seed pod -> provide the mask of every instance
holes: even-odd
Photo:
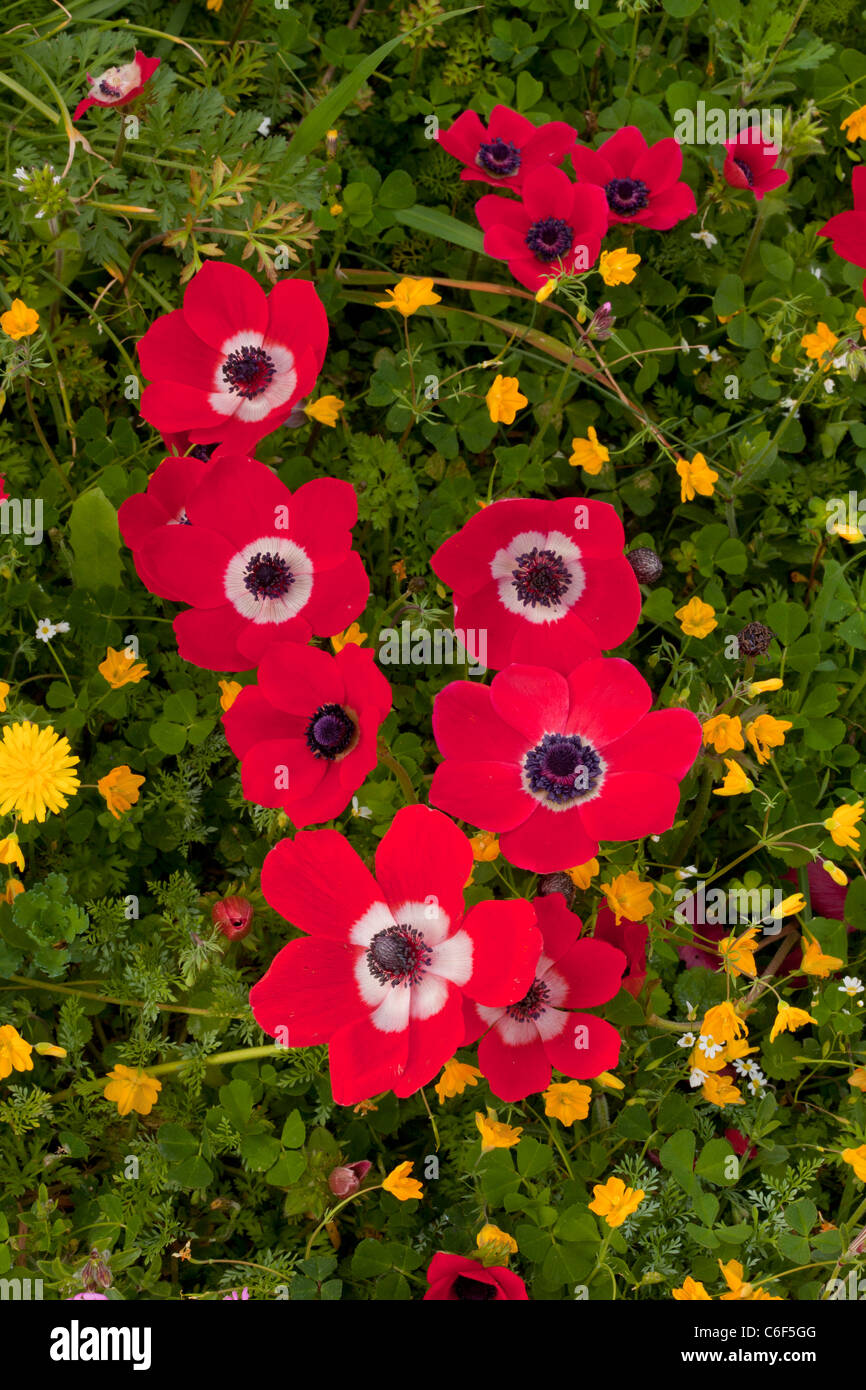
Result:
[[[630,564],[639,582],[652,585],[660,578],[663,572],[663,565],[657,553],[649,547],[639,547],[627,553],[626,558]]]

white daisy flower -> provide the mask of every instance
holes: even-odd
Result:
[[[689,1078],[690,1087],[694,1089],[703,1085],[707,1079],[707,1074],[696,1068],[691,1071]]]
[[[862,982],[858,977],[844,976],[842,983],[839,987],[841,990],[853,998],[864,990],[864,986]]]
[[[724,1050],[724,1044],[715,1043],[711,1035],[700,1035],[698,1041],[698,1048],[706,1058],[713,1059]]]
[[[694,1048],[696,1041],[695,1035],[691,1032],[687,1032],[681,1036],[681,1038],[677,1040],[677,1046],[684,1048]]]
[[[717,237],[707,230],[701,230],[690,234],[691,238],[700,241],[709,249],[716,245],[718,241]]]
[[[48,618],[37,621],[35,635],[37,639],[46,643],[50,641],[56,634],[57,630],[55,626]]]

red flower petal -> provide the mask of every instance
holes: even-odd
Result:
[[[432,896],[448,917],[453,933],[463,916],[463,891],[472,870],[472,851],[468,839],[448,817],[427,807],[414,805],[399,810],[376,852],[376,877],[386,900],[393,911],[406,902],[423,903]]]
[[[627,963],[625,953],[604,941],[588,938],[575,942],[566,953],[558,959],[555,966],[557,973],[564,977],[568,985],[568,993],[561,1003],[563,1008],[591,1008],[609,1001],[618,993]]]
[[[536,915],[532,904],[522,899],[504,901],[483,901],[471,909],[464,920],[463,927],[473,941],[472,975],[463,988],[465,994],[482,1005],[495,1008],[522,999],[534,980],[542,945],[542,936],[536,924]]]
[[[525,666],[513,664],[507,667],[494,678],[490,690],[493,709],[503,721],[521,732],[532,746],[547,732],[558,732],[565,729],[569,711],[569,685],[564,677],[550,668]]]
[[[480,1042],[478,1052],[478,1066],[487,1079],[494,1096],[507,1103],[513,1103],[546,1090],[551,1081],[551,1064],[538,1033],[525,1045],[512,1046],[506,1045],[500,1029],[494,1026]]]
[[[471,681],[453,681],[435,697],[432,717],[434,736],[439,750],[444,757],[473,762],[482,761],[521,764],[529,747],[526,737],[508,724],[494,711],[490,688]]]
[[[565,732],[581,734],[595,749],[602,749],[632,728],[648,711],[652,702],[652,692],[644,679],[632,664],[621,658],[601,658],[583,663],[570,674],[571,706]]]
[[[264,292],[248,271],[224,262],[206,261],[189,283],[184,296],[183,314],[193,333],[214,349],[221,350],[226,342],[244,332],[250,333],[251,337],[264,336],[268,326],[268,301]]]
[[[316,938],[301,938],[291,942],[278,953],[265,975],[250,991],[250,1005],[260,1027],[271,1036],[278,1036],[278,1030],[288,1030],[280,1037],[287,1047],[304,1047],[328,1042],[337,1027],[354,1017],[362,1017],[367,1013],[352,972],[357,951],[345,944]]]
[[[522,825],[534,812],[539,803],[523,789],[520,770],[517,765],[494,762],[467,762],[447,761],[436,768],[429,792],[429,800],[432,805],[480,829],[498,833]],[[574,858],[569,863],[582,862]]]
[[[607,1021],[589,1014],[575,1013],[569,1015],[567,1028],[554,1038],[547,1039],[544,1044],[546,1053],[553,1066],[567,1076],[578,1079],[590,1079],[615,1068],[618,1063],[622,1039],[616,1029]]]
[[[597,854],[598,841],[590,836],[583,824],[580,809],[557,812],[550,811],[531,798],[536,809],[522,824],[501,833],[500,848],[505,857],[515,866],[541,873],[553,872],[586,862]]]
[[[293,841],[283,839],[266,857],[262,870],[262,890],[270,906],[303,931],[322,937],[345,941],[352,927],[374,903],[383,903],[383,895],[376,881],[344,836],[333,830],[300,831]]]

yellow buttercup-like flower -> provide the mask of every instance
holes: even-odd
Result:
[[[18,880],[14,878],[9,878],[6,883],[3,898],[6,903],[11,906],[17,896],[25,891],[24,885]]]
[[[441,1104],[447,1099],[463,1094],[467,1086],[476,1087],[482,1074],[478,1068],[471,1064],[461,1062],[456,1058],[452,1058],[445,1066],[434,1088]]]
[[[682,630],[685,635],[703,639],[718,626],[714,608],[694,595],[688,603],[678,610],[675,615],[680,622]]]
[[[441,302],[441,297],[433,292],[433,278],[424,278],[403,277],[393,288],[387,290],[390,299],[377,302],[377,307],[388,308],[396,308],[404,318],[411,317],[421,306],[431,306]]]
[[[25,862],[17,834],[11,834],[0,841],[0,864],[9,865],[14,864],[22,873],[25,868]]]
[[[746,728],[746,736],[757,754],[759,763],[765,764],[770,761],[771,749],[784,745],[785,735],[793,726],[790,721],[779,720],[768,714],[762,714],[748,724]]]
[[[523,1131],[521,1127],[512,1127],[496,1120],[493,1112],[489,1111],[486,1116],[479,1112],[475,1112],[475,1122],[481,1137],[483,1153],[495,1148],[511,1148],[517,1144]]]
[[[824,827],[829,831],[834,843],[839,846],[859,851],[860,847],[858,823],[864,814],[864,804],[862,800],[850,805],[844,803],[837,807],[823,823]]]
[[[720,796],[731,796],[748,793],[754,790],[754,783],[746,774],[743,768],[733,759],[724,759],[727,772],[721,787],[713,789],[713,794]]]
[[[304,407],[305,414],[310,418],[328,427],[335,427],[341,412],[344,408],[344,402],[335,395],[325,395]]]
[[[503,1256],[518,1252],[518,1244],[513,1237],[496,1226],[491,1224],[485,1224],[479,1232],[476,1238],[476,1243],[479,1250],[487,1250],[491,1253],[497,1252]]]
[[[97,668],[113,689],[119,689],[130,683],[139,683],[148,673],[148,667],[143,663],[137,661],[128,648],[117,650],[109,646],[106,657]]]
[[[755,976],[757,972],[754,953],[757,948],[757,937],[760,930],[760,926],[752,926],[747,929],[741,937],[727,936],[719,942],[718,949],[728,971],[735,978],[741,974]]]
[[[816,332],[804,335],[801,341],[801,346],[805,349],[808,358],[822,363],[824,372],[828,370],[832,364],[831,354],[839,340],[824,322],[818,322]]]
[[[702,1282],[694,1280],[691,1276],[687,1276],[682,1287],[672,1290],[672,1297],[679,1301],[712,1301],[711,1296],[706,1290]]]
[[[12,302],[12,307],[0,316],[0,328],[11,338],[16,341],[29,336],[36,332],[39,324],[39,315],[37,311],[28,307],[22,300],[15,298]]]
[[[588,888],[593,878],[599,874],[600,870],[598,858],[593,858],[585,863],[565,870],[566,874],[579,889],[584,889]]]
[[[114,768],[97,782],[98,792],[105,798],[108,809],[114,818],[119,820],[122,813],[126,812],[139,800],[140,788],[146,780],[143,776],[132,773],[129,765],[121,765]]]
[[[744,1100],[740,1091],[729,1078],[711,1072],[707,1075],[702,1087],[702,1097],[707,1101],[720,1107],[735,1104],[745,1104]]]
[[[720,475],[708,465],[703,453],[696,453],[691,463],[680,457],[676,463],[676,471],[681,481],[681,502],[692,501],[697,494],[708,497],[714,494],[714,485]]]
[[[735,1010],[729,1001],[724,1001],[706,1011],[700,1030],[702,1035],[712,1037],[715,1042],[722,1043],[733,1042],[746,1035],[748,1031],[745,1023]]]
[[[643,921],[652,911],[652,894],[655,888],[652,883],[640,880],[639,876],[634,870],[618,875],[610,882],[601,885],[602,891],[608,899],[609,906],[613,910],[617,925],[624,918],[630,921]]]
[[[0,681],[0,713],[6,712],[7,702],[7,698],[11,689],[10,685],[4,681]]]
[[[827,979],[832,971],[840,969],[843,965],[842,959],[831,955],[824,954],[819,942],[814,937],[808,937],[804,934],[803,940],[805,944],[801,966],[803,973]]]
[[[382,1184],[384,1189],[401,1201],[420,1199],[423,1195],[423,1189],[420,1181],[410,1176],[414,1164],[408,1160],[399,1165],[387,1175]]]
[[[227,712],[232,706],[243,688],[241,684],[236,681],[219,679],[218,684],[222,693],[221,694],[219,703],[223,711]]]
[[[809,1023],[813,1024],[817,1022],[807,1011],[792,1006],[783,1001],[778,1004],[776,1017],[771,1030],[770,1037],[771,1042],[783,1032],[794,1032]]]
[[[157,1100],[162,1084],[158,1079],[149,1075],[146,1071],[130,1068],[118,1063],[108,1075],[107,1082],[103,1092],[104,1097],[111,1102],[117,1104],[119,1115],[126,1116],[132,1111],[144,1115],[149,1114]]]
[[[20,1071],[28,1071],[33,1070],[31,1055],[33,1048],[31,1044],[25,1041],[12,1025],[5,1025],[0,1028],[0,1080],[8,1077],[13,1070]]]
[[[866,1183],[866,1143],[856,1148],[847,1148],[841,1152],[843,1160],[851,1165],[858,1179]]]
[[[862,1067],[857,1067],[848,1078],[848,1084],[866,1093],[866,1068]]]
[[[35,1051],[41,1056],[49,1056],[55,1058],[61,1059],[67,1056],[67,1050],[57,1045],[46,1042],[38,1042],[35,1046]]]
[[[517,377],[507,377],[497,374],[485,398],[491,422],[509,425],[514,423],[517,411],[528,405],[528,399],[519,391],[519,381]]]
[[[470,838],[470,842],[474,862],[493,862],[499,857],[500,851],[498,836],[488,832],[480,832]]]
[[[712,746],[717,753],[723,754],[730,751],[743,751],[745,747],[740,716],[731,716],[724,714],[719,714],[704,722],[702,729],[703,741],[705,745]]]
[[[598,442],[597,432],[594,427],[589,426],[586,439],[572,438],[572,453],[569,459],[569,464],[573,467],[581,467],[588,475],[597,475],[610,457],[609,450]]]
[[[610,251],[603,251],[600,256],[598,269],[606,286],[613,287],[622,284],[629,284],[634,280],[637,267],[640,263],[641,257],[635,253],[631,253],[625,248],[618,248]]]
[[[862,106],[851,113],[841,122],[840,130],[844,131],[849,142],[853,142],[859,139],[866,138],[866,106]]]
[[[618,1227],[635,1212],[646,1194],[642,1189],[634,1190],[627,1186],[621,1178],[611,1177],[603,1184],[596,1184],[593,1188],[593,1201],[588,1204],[589,1210],[603,1217],[609,1227]]]
[[[15,812],[25,824],[35,820],[43,823],[48,812],[56,813],[68,806],[68,797],[76,794],[80,784],[74,769],[80,758],[72,753],[67,739],[58,735],[50,725],[41,730],[35,723],[25,722],[5,726],[0,747],[0,814]]]
[[[728,1301],[734,1300],[743,1301],[782,1301],[780,1297],[768,1294],[760,1287],[744,1281],[743,1276],[744,1271],[741,1262],[731,1260],[726,1264],[719,1260],[719,1266],[729,1291],[721,1296],[721,1300]]]
[[[553,1083],[542,1093],[545,1104],[545,1114],[551,1118],[557,1118],[565,1125],[571,1125],[577,1121],[586,1119],[588,1115],[592,1096],[591,1088],[576,1081],[570,1081],[563,1083]]]
[[[345,646],[350,645],[362,646],[368,635],[360,630],[358,622],[353,622],[344,632],[331,637],[331,643],[335,652],[340,652]]]

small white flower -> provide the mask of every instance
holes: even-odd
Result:
[[[733,1059],[732,1066],[739,1076],[745,1076],[749,1074],[749,1068],[747,1063],[741,1058]]]
[[[716,362],[721,361],[721,355],[715,350],[710,350],[707,346],[701,345],[695,348],[705,361],[712,362]]]
[[[812,267],[812,273],[819,281],[822,277],[822,269],[819,267]]]
[[[751,1079],[748,1084],[748,1089],[753,1096],[757,1096],[761,1094],[764,1089],[765,1084],[763,1078],[759,1079]]]
[[[831,378],[825,378],[823,385],[825,393],[832,394],[835,389],[835,381]]]
[[[793,411],[793,418],[799,418],[799,409],[795,409],[797,403],[795,399],[791,397],[788,397],[781,400],[780,404],[782,408],[788,411]]]
[[[864,986],[861,980],[857,977],[845,976],[842,983],[839,987],[841,990],[853,998],[864,990]]]
[[[697,1016],[696,1006],[686,999],[685,1002],[687,1013],[687,1019],[690,1021],[694,1021]]]
[[[707,1079],[707,1074],[696,1068],[691,1071],[689,1078],[690,1087],[694,1089],[703,1085]]]
[[[14,172],[14,177],[24,182],[28,182],[30,177],[29,171],[23,166],[18,166]]]
[[[684,1048],[694,1048],[696,1041],[695,1035],[691,1032],[686,1032],[677,1042],[677,1046]]]
[[[44,210],[40,209],[34,215],[35,219],[38,220],[43,218],[45,214],[44,215]]]
[[[368,819],[372,816],[372,811],[368,807],[360,805],[357,795],[352,797],[352,816]]]
[[[709,1059],[713,1059],[723,1051],[725,1045],[715,1043],[711,1035],[701,1035],[698,1040],[698,1049]]]
[[[35,634],[36,638],[46,643],[56,635],[57,629],[49,619],[45,618],[37,622]]]
[[[718,243],[718,238],[710,232],[704,229],[690,234],[692,239],[700,240],[709,250]]]
[[[691,347],[684,337],[680,341],[680,348],[683,353],[686,354],[691,351]]]
[[[272,122],[271,117],[265,117],[257,128],[257,133],[263,136],[269,136]]]
[[[55,629],[57,633],[66,633],[70,631],[70,624],[64,621],[56,624]]]

